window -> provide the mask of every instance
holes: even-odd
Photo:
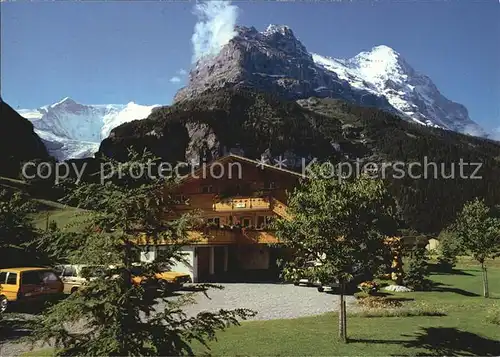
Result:
[[[144,269],[142,267],[138,266],[135,266],[131,268],[130,271],[133,276],[140,276],[144,274]]]
[[[76,269],[74,267],[70,266],[66,267],[65,268],[62,275],[64,277],[74,277],[78,274],[76,274]]]
[[[64,266],[59,265],[53,268],[54,272],[58,275],[62,275],[62,274],[64,270]]]
[[[208,218],[207,221],[208,223],[212,223],[218,226],[220,226],[220,218],[218,217],[211,217],[213,218]]]
[[[251,225],[251,221],[250,218],[243,218],[242,222],[242,226],[245,227],[249,227]]]
[[[42,282],[40,278],[39,272],[35,271],[27,271],[22,273],[22,284],[25,285],[38,285]]]
[[[276,183],[273,181],[266,181],[264,184],[264,189],[268,189],[271,190],[276,188]]]
[[[265,227],[265,220],[266,222],[265,216],[258,216],[257,219],[257,228],[261,229]]]
[[[174,197],[175,203],[181,205],[188,204],[188,197],[184,195],[180,194],[181,195],[175,195]]]
[[[16,285],[17,283],[17,273],[10,272],[7,277],[6,285],[7,284],[12,285]]]
[[[201,192],[205,194],[212,193],[214,192],[213,186],[209,185],[210,186],[202,186],[201,190],[203,191]]]
[[[49,271],[44,271],[40,273],[41,281],[42,279],[43,283],[48,283],[58,281],[58,278],[53,272]]]
[[[7,274],[7,272],[0,272],[0,284],[4,284],[6,280]]]

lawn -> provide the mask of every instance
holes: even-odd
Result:
[[[433,291],[393,294],[404,299],[407,307],[424,304],[428,309],[440,309],[446,316],[382,317],[373,317],[349,316],[348,321],[349,344],[342,344],[337,341],[337,315],[333,313],[314,317],[286,320],[261,321],[243,322],[240,327],[232,327],[218,334],[218,341],[210,344],[211,354],[215,356],[294,356],[385,355],[412,356],[416,355],[453,356],[500,356],[500,326],[489,322],[488,315],[494,308],[500,308],[500,267],[498,263],[490,268],[489,275],[492,298],[486,299],[480,296],[482,290],[480,268],[464,261],[452,274],[441,274],[435,273],[430,277],[437,284]],[[50,355],[50,349],[28,354],[32,356]],[[198,345],[195,350],[201,354],[205,352],[205,348]]]
[[[72,231],[78,230],[79,224],[83,223],[85,219],[85,211],[80,209],[58,203],[53,201],[38,199],[34,199],[34,204],[35,202],[37,212],[32,215],[34,225],[38,228],[44,230],[47,225],[47,221],[55,221],[60,228]]]
[[[491,268],[489,273],[492,299],[485,299],[479,295],[482,291],[480,269],[466,265],[463,270],[459,269],[453,274],[432,274],[431,279],[438,284],[435,291],[425,292],[399,293],[394,295],[415,300],[406,302],[407,305],[420,304],[443,311],[447,315],[432,317],[421,316],[411,317],[377,317],[371,318],[352,316],[348,318],[348,333],[350,341],[347,345],[337,342],[337,315],[333,314],[290,320],[247,322],[236,328],[231,328],[218,335],[218,341],[210,344],[212,355],[252,355],[256,356],[273,355],[386,355],[467,355],[496,356],[500,355],[500,326],[490,323],[487,319],[487,314],[495,307],[500,308],[500,267],[496,266]]]

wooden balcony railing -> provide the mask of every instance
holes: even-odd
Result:
[[[291,215],[287,212],[287,207],[285,204],[278,200],[274,198],[271,199],[271,204],[273,212],[277,215],[286,219],[289,220],[291,219]]]
[[[198,194],[196,195],[191,195],[186,203],[186,204],[175,205],[175,210],[182,212],[195,209],[199,209],[203,211],[228,212],[259,210],[267,210],[272,211],[279,216],[287,219],[291,219],[291,217],[287,212],[287,207],[285,204],[273,197],[233,197],[222,199],[217,197],[213,194]]]
[[[235,229],[227,229],[208,228],[200,230],[191,231],[187,234],[192,244],[246,244],[265,243],[269,244],[278,242],[274,232],[265,230]]]
[[[218,212],[236,211],[253,210],[267,210],[271,209],[271,205],[269,199],[266,197],[243,197],[239,198],[233,197],[235,198],[222,199],[213,203],[213,209]]]

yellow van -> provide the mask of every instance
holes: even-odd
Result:
[[[49,268],[35,267],[23,267],[21,268],[12,268],[0,269],[0,313],[6,311],[11,304],[18,303],[31,302],[56,297],[63,293],[63,284],[61,280],[53,270]]]

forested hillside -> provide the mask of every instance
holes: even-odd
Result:
[[[302,158],[315,158],[337,162],[343,161],[384,162],[435,162],[438,166],[438,175],[442,175],[441,164],[445,165],[445,174],[449,174],[455,164],[455,179],[432,178],[414,179],[410,178],[396,179],[389,174],[387,180],[402,209],[403,216],[410,226],[422,232],[437,232],[450,223],[458,209],[467,201],[477,196],[484,197],[491,205],[500,202],[500,188],[497,183],[500,172],[500,144],[439,129],[434,129],[404,121],[398,117],[378,109],[357,107],[338,100],[310,98],[299,103],[283,101],[267,94],[246,90],[224,89],[207,93],[192,100],[157,109],[145,120],[131,122],[114,129],[109,137],[101,145],[99,153],[125,160],[128,146],[140,151],[146,148],[165,160],[173,162],[196,159],[200,152],[212,159],[235,149],[249,158],[258,158],[265,153],[274,157],[284,155]],[[465,179],[459,177],[459,164],[461,160],[467,163],[481,163],[482,167],[478,173],[483,179]],[[464,168],[464,174],[470,176],[475,170],[472,166]]]

